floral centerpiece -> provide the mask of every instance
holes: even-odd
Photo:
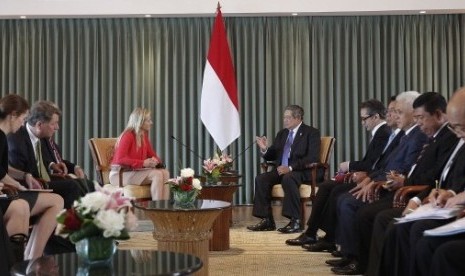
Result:
[[[184,206],[191,205],[195,200],[200,193],[202,187],[198,178],[194,178],[195,173],[193,169],[189,168],[181,169],[181,174],[177,178],[169,179],[165,184],[170,185],[170,189],[173,194],[173,198],[175,202],[179,205]]]
[[[208,159],[204,160],[203,165],[203,174],[206,178],[206,182],[212,183],[214,182],[218,182],[222,173],[229,170],[232,166],[233,160],[230,155],[220,152],[216,152],[213,157]]]
[[[128,207],[131,207],[130,199],[122,195],[122,189],[114,188],[103,188],[96,184],[96,191],[88,194],[73,203],[73,207],[59,213],[57,217],[57,223],[56,234],[68,239],[72,242],[76,244],[76,250],[79,256],[87,262],[101,261],[105,261],[111,258],[116,249],[113,239],[129,239],[128,231],[136,226],[136,218]]]

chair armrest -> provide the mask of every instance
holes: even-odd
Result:
[[[379,181],[375,182],[370,193],[370,202],[373,202],[379,200],[381,191],[383,188],[383,184],[387,183],[385,182],[387,181]]]
[[[267,170],[274,167],[276,167],[276,163],[272,161],[265,161],[267,162],[263,162],[260,164],[261,170],[262,173],[269,171]]]
[[[428,187],[428,185],[415,185],[413,186],[408,186],[402,187],[396,191],[393,201],[393,207],[396,208],[402,208],[406,206],[408,200],[416,194],[417,194],[422,191]]]

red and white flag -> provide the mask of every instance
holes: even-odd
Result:
[[[222,151],[236,139],[240,136],[240,130],[239,107],[235,74],[220,7],[218,8],[212,32],[210,46],[204,71],[204,75],[201,98],[201,120],[218,146]]]

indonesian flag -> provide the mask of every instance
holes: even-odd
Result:
[[[205,67],[201,98],[201,120],[220,149],[222,151],[236,139],[240,136],[240,129],[239,108],[235,75],[224,24],[220,8],[218,7],[217,15],[214,22],[209,50]]]

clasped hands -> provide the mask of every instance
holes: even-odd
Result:
[[[353,188],[348,192],[350,193],[357,199],[359,199],[363,201],[363,202],[367,202],[371,201],[372,192],[372,188],[375,182],[373,181],[368,177],[366,177],[356,185],[357,186]]]
[[[160,165],[160,161],[157,159],[158,158],[153,157],[145,159],[143,163],[143,167],[150,168],[156,168],[159,163]]]
[[[51,171],[55,174],[65,176],[69,174],[68,168],[64,162],[60,162],[58,163],[52,163],[50,166]],[[86,178],[85,174],[82,168],[76,165],[74,168],[74,175],[78,178],[82,179]]]
[[[277,169],[277,171],[279,175],[283,175],[289,173],[290,171],[289,167],[287,166],[278,166]]]

